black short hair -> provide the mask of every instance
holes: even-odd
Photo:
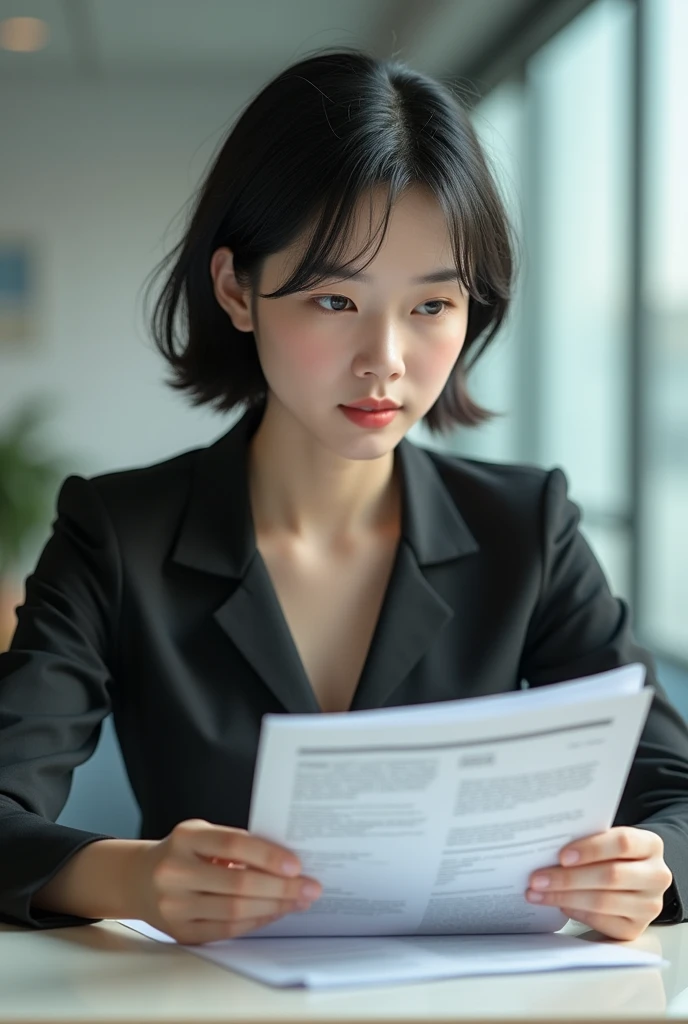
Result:
[[[503,202],[470,119],[468,105],[450,85],[414,70],[396,58],[380,59],[356,49],[340,48],[321,50],[281,72],[249,103],[224,141],[200,187],[182,240],[153,272],[147,294],[163,272],[167,274],[151,316],[152,336],[174,372],[166,383],[188,392],[194,405],[209,403],[222,412],[264,401],[267,389],[252,332],[237,331],[215,297],[210,269],[211,254],[222,245],[232,249],[237,280],[257,292],[263,260],[293,243],[308,228],[315,228],[299,265],[278,290],[260,297],[274,298],[312,287],[339,268],[350,235],[355,207],[363,196],[384,185],[388,196],[381,238],[370,259],[380,250],[394,201],[410,186],[423,186],[438,200],[447,219],[459,279],[469,292],[468,326],[464,346],[441,394],[423,419],[431,432],[442,433],[459,424],[476,425],[493,415],[475,403],[466,390],[466,373],[495,335],[507,314],[514,272],[514,242]],[[355,260],[368,251],[375,233]]]

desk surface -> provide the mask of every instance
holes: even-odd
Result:
[[[650,928],[639,940],[628,944],[660,953],[671,963],[665,968],[606,969],[460,979],[336,991],[276,990],[216,966],[184,950],[150,940],[117,923],[110,921],[84,927],[38,931],[0,925],[0,1021],[171,1021],[180,1022],[227,1021],[350,1021],[397,1020],[410,1021],[552,1017],[639,1019],[688,1016],[688,924]],[[569,922],[564,931],[588,937],[597,935]]]

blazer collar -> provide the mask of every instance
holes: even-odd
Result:
[[[217,575],[240,578],[244,576],[256,550],[256,543],[248,484],[248,451],[250,439],[261,422],[264,406],[251,407],[231,429],[212,444],[200,451],[192,481],[190,499],[172,556],[176,563]],[[402,516],[401,533],[414,553],[419,565],[434,565],[478,551],[479,546],[448,492],[436,467],[427,451],[404,438],[396,447],[396,457],[401,468],[402,498]]]
[[[187,509],[172,556],[176,563],[208,573],[238,579],[238,584],[212,616],[287,712],[316,713],[321,711],[265,565],[256,545],[248,485],[248,441],[261,421],[262,407],[250,409],[232,429],[198,455]],[[394,700],[394,692],[428,651],[455,614],[441,592],[443,570],[434,567],[477,551],[477,544],[444,485],[438,470],[426,451],[403,439],[397,447],[403,490],[401,539],[373,639],[351,704],[350,710],[380,707]]]

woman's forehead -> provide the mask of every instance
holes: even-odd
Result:
[[[333,277],[346,266],[346,277],[364,270],[372,278],[375,264],[393,262],[415,270],[419,274],[454,262],[451,236],[445,215],[438,201],[424,189],[408,191],[396,199],[390,210],[389,221],[385,230],[384,223],[387,201],[386,194],[374,196],[366,195],[359,198],[350,220],[333,240],[326,261],[331,267]],[[270,257],[266,264],[277,276],[290,274],[306,256],[312,243],[315,226],[312,222],[289,246]]]

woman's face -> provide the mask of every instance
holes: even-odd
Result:
[[[254,331],[259,357],[269,388],[268,401],[281,416],[286,414],[329,449],[347,458],[376,458],[390,451],[437,400],[460,353],[466,335],[469,299],[454,272],[454,257],[443,213],[436,201],[421,190],[408,191],[393,208],[384,244],[364,272],[366,278],[330,279],[309,290],[275,299],[256,298]],[[401,407],[385,426],[372,426],[351,421],[341,407],[369,397],[395,400]],[[264,264],[259,291],[271,292],[284,282],[300,256],[298,247],[270,256]],[[359,253],[369,236],[370,214],[367,202],[359,211],[349,253]],[[436,283],[419,283],[416,279],[448,268],[452,279]],[[379,224],[384,208],[382,197],[374,201],[372,224]]]

